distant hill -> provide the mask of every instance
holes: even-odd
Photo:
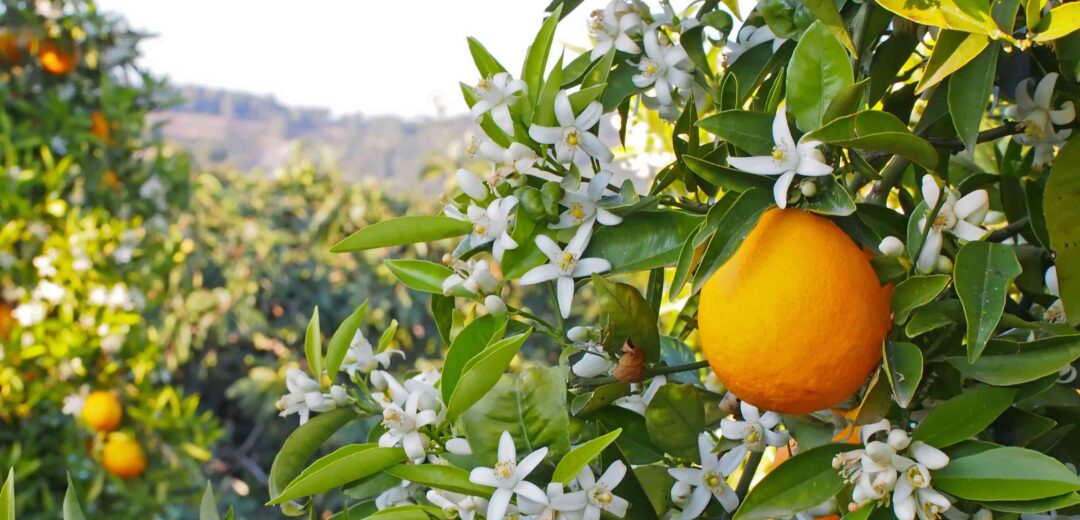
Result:
[[[460,141],[472,124],[467,117],[404,119],[390,116],[368,117],[357,115],[333,117],[328,110],[285,106],[272,97],[193,86],[177,88],[177,96],[183,101],[166,111],[151,115],[152,122],[164,122],[160,130],[166,140],[189,150],[202,166],[226,165],[243,170],[263,169],[269,173],[279,168],[296,152],[313,161],[335,163],[347,179],[356,180],[372,178],[389,180],[393,185],[415,189],[424,166],[433,156],[442,155],[454,143]],[[430,181],[423,191],[438,191],[440,186]]]

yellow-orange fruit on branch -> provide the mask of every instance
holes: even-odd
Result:
[[[140,444],[132,438],[122,435],[113,434],[105,444],[102,454],[102,464],[109,473],[121,478],[128,479],[138,476],[145,470],[147,463],[145,455]]]
[[[83,418],[92,429],[102,432],[110,432],[115,430],[121,423],[123,416],[122,406],[118,398],[113,392],[105,391],[94,391],[87,396],[82,411]]]
[[[768,209],[733,256],[703,285],[698,317],[702,349],[720,381],[738,397],[757,407],[784,413],[801,414],[828,408],[844,400],[860,387],[880,361],[883,340],[890,327],[889,288],[883,288],[862,250],[837,226],[825,218],[795,209]]]

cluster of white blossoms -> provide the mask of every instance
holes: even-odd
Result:
[[[1005,108],[1004,115],[1017,122],[1023,131],[1013,136],[1014,140],[1021,144],[1033,147],[1034,153],[1034,166],[1041,166],[1052,162],[1058,147],[1062,146],[1071,134],[1071,129],[1056,130],[1055,126],[1067,125],[1075,119],[1075,108],[1072,101],[1067,101],[1055,110],[1052,105],[1053,92],[1058,77],[1058,73],[1049,73],[1040,80],[1034,89],[1034,98],[1029,91],[1035,82],[1033,78],[1026,79],[1017,86],[1014,97],[1015,104]]]
[[[833,465],[847,481],[855,486],[848,509],[853,512],[871,503],[888,504],[891,500],[893,511],[899,520],[912,520],[917,516],[924,520],[937,518],[952,507],[948,497],[933,489],[931,471],[941,469],[948,465],[949,459],[945,453],[920,441],[912,441],[907,432],[901,429],[893,429],[888,419],[861,427],[861,436],[864,448],[840,453],[833,459]]]
[[[976,190],[962,196],[957,191],[947,187],[941,188],[932,176],[926,175],[922,177],[921,191],[929,213],[919,221],[919,229],[923,231],[926,238],[916,260],[916,266],[920,272],[927,273],[936,271],[947,272],[951,271],[952,263],[948,258],[941,255],[945,231],[964,241],[975,241],[983,239],[989,232],[983,225],[989,211],[989,196],[986,190]],[[928,222],[928,218],[936,207],[937,212],[933,220]]]

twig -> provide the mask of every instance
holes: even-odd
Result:
[[[1005,122],[1002,126],[987,130],[979,133],[976,139],[976,143],[991,141],[1004,137],[1013,135],[1022,132],[1020,125],[1014,122]],[[927,140],[935,146],[957,151],[964,149],[965,145],[958,136],[949,138],[931,138]]]
[[[870,203],[880,205],[884,204],[893,187],[898,184],[910,162],[908,159],[901,157],[895,157],[893,161],[888,164],[882,172],[882,177],[873,187],[871,192],[867,200]]]
[[[709,365],[708,361],[698,361],[696,362],[679,365],[657,367],[646,371],[645,378],[662,375],[697,370],[708,367]],[[617,382],[618,380],[611,376],[598,377],[579,380],[575,386],[580,387],[590,387],[603,385]]]
[[[1009,223],[1007,227],[994,231],[988,236],[986,240],[992,242],[1001,242],[1014,236],[1029,224],[1029,217],[1025,216],[1013,222]]]

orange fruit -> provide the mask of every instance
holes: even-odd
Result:
[[[95,391],[88,395],[83,406],[82,417],[94,431],[110,432],[116,429],[122,420],[123,414],[121,403],[114,393],[106,391]]]
[[[889,288],[883,288],[862,250],[837,226],[825,218],[795,209],[774,209],[766,211],[733,256],[702,287],[698,318],[702,349],[719,380],[738,397],[762,409],[793,414],[809,413],[836,405],[862,386],[881,358],[882,342],[890,327]]]
[[[103,141],[109,142],[110,129],[108,121],[101,110],[91,113],[91,133]]]
[[[7,30],[0,30],[0,63],[12,65],[19,65],[22,61],[22,54],[17,36],[14,32]]]
[[[102,464],[109,473],[115,476],[126,479],[138,476],[145,470],[147,463],[145,455],[139,443],[135,440],[125,435],[114,435],[110,436],[104,447],[102,457]]]
[[[6,339],[10,330],[13,319],[11,315],[11,308],[4,303],[0,303],[0,339]]]
[[[65,75],[74,70],[78,62],[78,53],[76,48],[66,49],[55,41],[51,40],[47,40],[41,44],[38,55],[39,60],[43,68],[48,72],[55,75]]]

